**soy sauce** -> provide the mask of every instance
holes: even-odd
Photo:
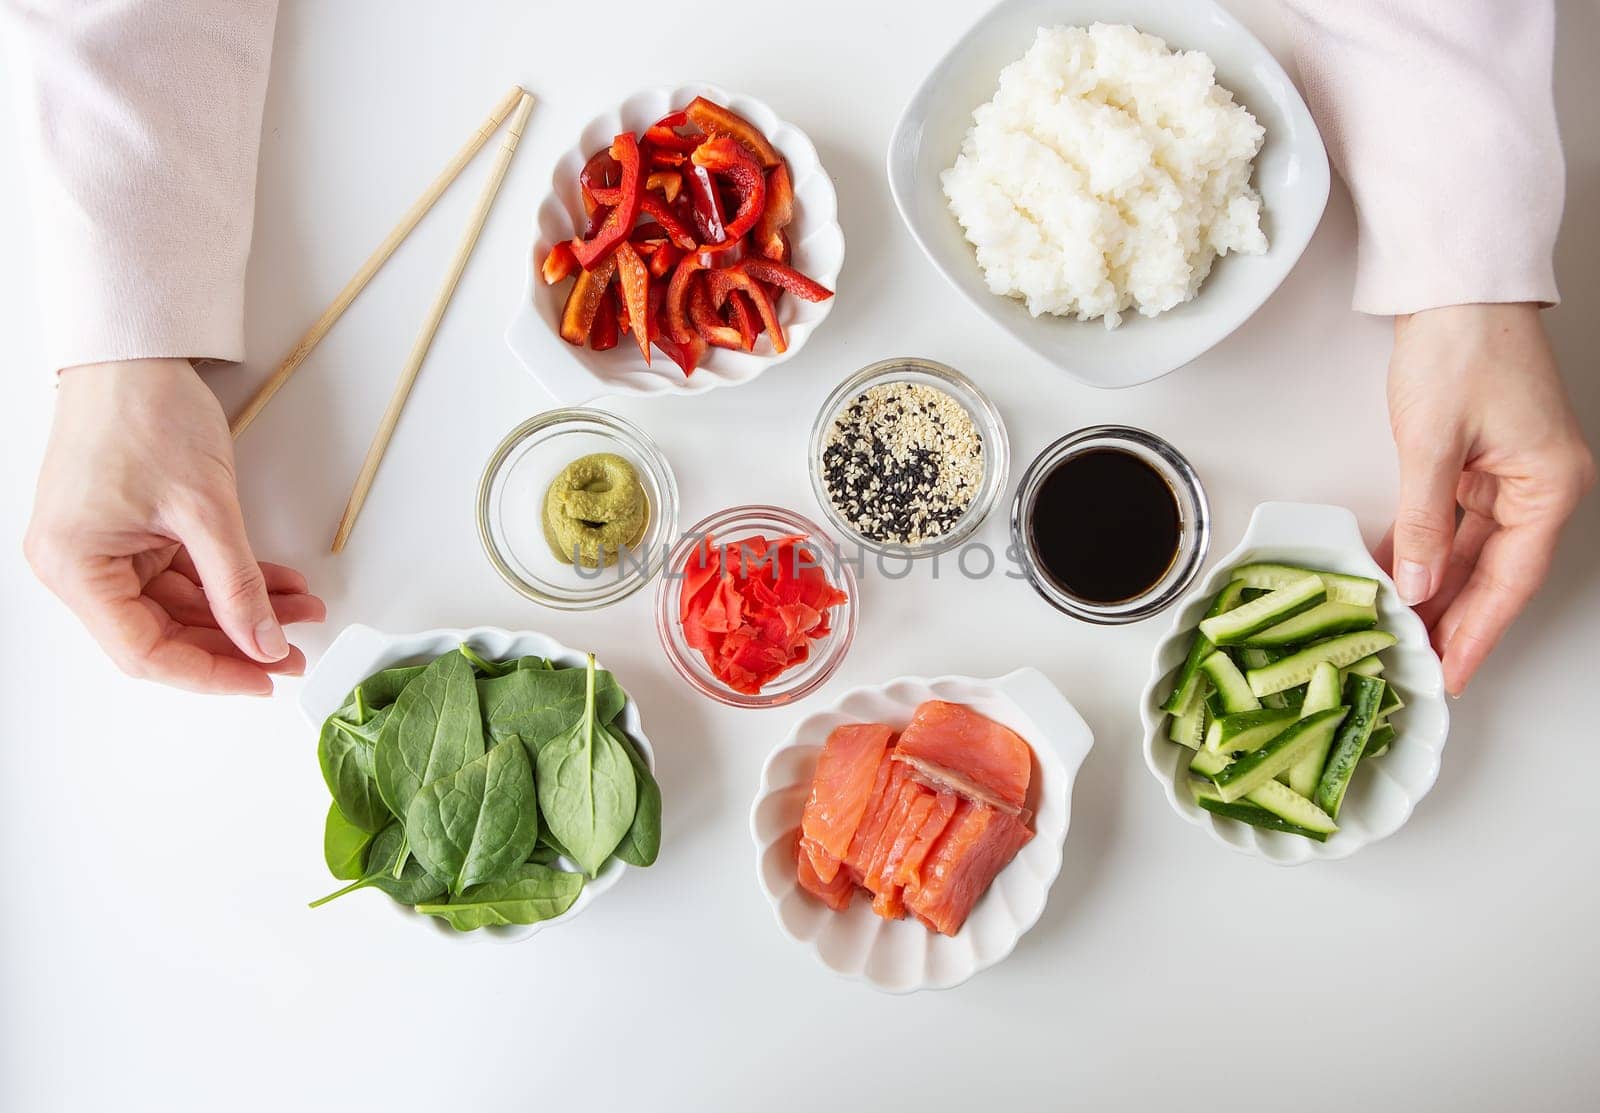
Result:
[[[1181,537],[1181,518],[1177,497],[1164,477],[1140,457],[1118,449],[1093,449],[1060,461],[1043,479],[1034,502],[1030,526],[1032,547],[1042,571],[1064,592],[1093,604],[1119,603],[1145,594],[1162,580],[1176,558]]]

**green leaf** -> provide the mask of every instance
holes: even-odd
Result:
[[[374,748],[383,726],[391,714],[391,708],[386,707],[371,713],[359,723],[346,715],[355,713],[360,698],[359,689],[352,693],[351,702],[324,720],[318,743],[318,758],[324,780],[337,807],[353,825],[369,833],[380,831],[393,817],[381,797],[374,772]]]
[[[415,904],[440,897],[447,892],[446,883],[430,875],[416,860],[407,862],[398,878],[393,875],[401,856],[404,837],[402,824],[395,820],[374,837],[368,851],[365,869],[361,877],[343,888],[312,902],[309,907],[316,908],[346,894],[368,887],[376,888],[404,904]]]
[[[632,763],[623,746],[605,729],[596,712],[596,673],[592,654],[586,666],[586,696],[581,715],[566,733],[538,748],[536,763],[537,798],[547,826],[575,862],[593,878],[631,827],[637,804],[637,787]]]
[[[414,796],[425,785],[453,773],[484,755],[484,738],[472,665],[458,653],[446,653],[425,667],[401,692],[378,740],[374,754],[374,768],[382,799],[394,815],[405,817]]]
[[[535,656],[527,655],[518,659],[516,663],[517,669],[522,670],[547,671],[553,670],[555,666],[549,659]]]
[[[643,868],[652,865],[658,857],[661,839],[661,820],[662,798],[658,784],[634,744],[614,723],[605,728],[630,759],[637,783],[637,803],[632,823],[613,853],[626,864]]]
[[[500,662],[487,659],[478,654],[469,644],[463,643],[458,647],[459,651],[473,666],[477,674],[482,677],[498,677],[515,670],[518,666],[517,661]]]
[[[528,863],[550,866],[554,866],[559,859],[561,852],[540,841],[526,859]]]
[[[416,911],[442,918],[458,931],[469,931],[492,925],[530,924],[560,916],[575,902],[584,884],[582,876],[531,863],[520,865],[510,878],[473,887],[447,903],[417,902]]]
[[[325,860],[332,875],[338,880],[354,880],[362,877],[367,850],[373,838],[372,834],[349,821],[335,804],[331,802],[325,820],[324,843]]]
[[[345,715],[350,721],[359,725],[367,720],[373,714],[394,704],[409,682],[424,671],[425,666],[417,665],[385,669],[369,677],[350,691],[340,711],[363,709],[360,715]]]
[[[538,816],[533,771],[521,739],[511,738],[456,772],[424,786],[413,799],[405,820],[412,855],[433,875],[447,879],[451,892],[459,893],[471,886],[501,878],[525,861],[537,842]]]
[[[530,758],[545,744],[570,730],[583,713],[586,696],[586,671],[582,669],[520,668],[501,677],[479,680],[477,685],[484,719],[491,740],[497,743],[517,734],[530,746]],[[596,715],[600,723],[610,722],[624,707],[626,696],[611,674],[597,669],[595,684]]]

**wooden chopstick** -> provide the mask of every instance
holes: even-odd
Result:
[[[417,199],[270,376],[230,422],[231,433],[236,438],[250,425],[357,297],[372,278],[505,120],[525,94],[520,86],[513,86],[496,105],[485,120]]]
[[[533,95],[523,92],[464,235],[415,341],[365,458],[331,545],[332,553],[341,552],[350,535],[434,336],[480,234],[503,181],[533,106]]]

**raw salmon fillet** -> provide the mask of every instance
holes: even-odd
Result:
[[[838,727],[830,734],[819,758],[810,796],[803,811],[801,824],[803,848],[821,882],[831,884],[872,799],[880,769],[885,763],[885,753],[894,732],[883,724],[852,724]]]
[[[874,788],[874,798],[857,830],[844,860],[858,884],[863,881],[871,858],[898,798],[901,787],[911,776],[909,768],[903,764],[892,761],[887,755],[882,764],[888,771],[880,786]]]
[[[906,904],[928,926],[945,935],[955,935],[991,883],[1033,834],[1017,816],[985,804],[964,800],[922,866],[920,886],[907,894]]]
[[[961,798],[951,790],[943,790],[934,796],[932,806],[910,845],[894,871],[893,882],[903,889],[914,888],[920,885],[922,865],[956,812]]]
[[[820,879],[805,849],[797,845],[797,877],[801,887],[816,896],[834,911],[845,911],[851,902],[856,886],[848,874],[838,870],[838,863],[834,862],[835,876],[830,883]]]
[[[1026,742],[1014,732],[963,705],[934,700],[920,704],[896,745],[895,759],[909,765],[936,787],[949,787],[973,799],[1016,813],[1023,808],[1031,775],[1031,752]]]

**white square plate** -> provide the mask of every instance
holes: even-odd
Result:
[[[1297,262],[1320,220],[1329,192],[1329,167],[1321,138],[1302,98],[1272,54],[1232,16],[1210,0],[1002,0],[954,45],[919,87],[895,129],[888,153],[888,178],[898,209],[915,239],[944,276],[993,321],[1043,357],[1086,384],[1108,388],[1128,387],[1159,377],[1198,357],[1239,327],[1265,302]],[[1172,50],[1203,50],[1215,63],[1218,81],[1265,126],[1265,138],[1252,181],[1261,194],[1269,250],[1261,256],[1230,255],[1218,261],[1194,300],[1151,319],[1127,312],[1120,328],[1108,331],[1102,322],[1032,316],[1020,301],[991,293],[961,228],[947,206],[939,175],[955,161],[975,109],[994,96],[1001,69],[1024,55],[1040,26],[1093,24],[1126,23],[1164,39]]]

